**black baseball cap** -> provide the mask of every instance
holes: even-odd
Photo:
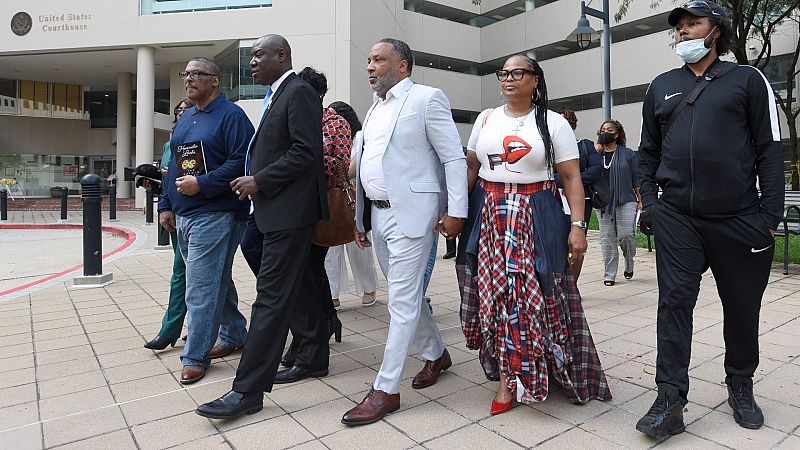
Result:
[[[713,2],[705,0],[695,0],[686,3],[681,6],[676,8],[671,11],[668,17],[668,23],[672,26],[676,25],[680,17],[684,12],[699,17],[710,17],[714,16],[727,18],[727,16],[722,8],[717,4]]]

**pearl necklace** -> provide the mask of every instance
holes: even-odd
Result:
[[[609,170],[613,162],[614,158],[616,152],[612,152],[612,156],[607,165],[605,161],[605,156],[606,152],[604,150],[603,157],[603,165],[604,169]]]

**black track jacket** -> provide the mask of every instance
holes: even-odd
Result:
[[[712,80],[693,105],[687,105],[664,136],[662,132],[672,110],[702,81],[686,65],[658,75],[649,86],[644,102],[641,141],[638,153],[643,203],[646,208],[657,201],[658,186],[663,190],[660,203],[678,212],[703,218],[723,218],[759,212],[770,229],[776,230],[782,217],[784,194],[783,156],[781,146],[779,117],[773,92],[767,80],[759,70],[751,66],[739,66]],[[718,59],[706,70],[707,74],[722,62]],[[756,176],[762,193],[760,197],[756,187]]]

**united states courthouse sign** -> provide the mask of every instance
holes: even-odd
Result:
[[[41,14],[37,17],[40,28],[43,32],[67,32],[84,31],[90,29],[90,24],[93,19],[93,14],[89,13],[64,13],[60,14]]]

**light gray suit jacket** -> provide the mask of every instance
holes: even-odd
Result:
[[[386,140],[387,145],[382,161],[385,181],[391,207],[400,230],[405,236],[417,238],[431,232],[446,211],[450,217],[466,218],[468,201],[467,174],[466,160],[452,116],[449,101],[440,89],[413,83],[398,97],[391,118]],[[362,232],[371,230],[371,208],[361,182],[361,154],[372,150],[363,148],[363,133],[359,133],[354,144],[354,155],[356,159],[356,228]],[[367,113],[364,120],[364,129],[370,126],[369,119],[377,101]]]

